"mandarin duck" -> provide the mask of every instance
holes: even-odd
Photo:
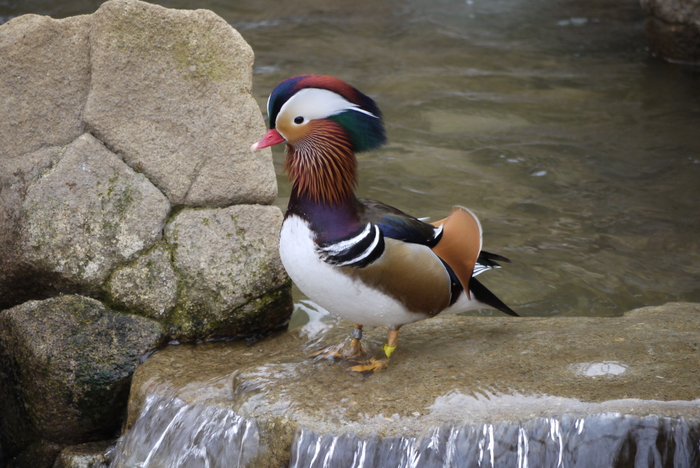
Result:
[[[508,259],[482,250],[482,229],[478,219],[470,210],[456,205],[447,218],[430,224],[381,202],[356,197],[357,163],[355,153],[374,149],[387,142],[381,112],[372,99],[338,78],[319,75],[303,75],[286,79],[271,92],[267,104],[270,130],[250,148],[256,150],[281,143],[286,143],[284,166],[292,183],[292,191],[280,233],[280,255],[285,269],[301,291],[323,308],[355,324],[349,349],[341,353],[342,345],[321,350],[314,357],[337,358],[343,357],[355,363],[347,370],[369,375],[388,365],[388,360],[397,345],[399,328],[403,325],[447,313],[455,313],[484,308],[493,308],[513,316],[518,316],[474,277]],[[360,340],[364,325],[388,327],[388,340],[382,349],[381,357],[366,359]]]

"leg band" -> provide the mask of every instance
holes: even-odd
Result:
[[[362,328],[354,328],[352,332],[352,337],[359,340],[362,338],[363,333]]]
[[[396,348],[396,346],[390,346],[389,344],[385,344],[383,347],[383,349],[387,357],[388,358],[389,358]]]

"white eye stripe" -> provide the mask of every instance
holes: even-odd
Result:
[[[337,93],[328,90],[316,88],[308,88],[299,91],[286,102],[283,104],[277,117],[278,122],[282,117],[291,120],[299,116],[303,117],[305,121],[326,118],[350,110],[362,113],[377,118],[375,115],[348,101]]]

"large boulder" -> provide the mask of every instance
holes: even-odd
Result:
[[[4,453],[12,454],[40,441],[66,445],[113,437],[120,427],[122,415],[126,405],[131,377],[140,360],[161,343],[165,335],[160,324],[146,318],[113,312],[96,300],[80,296],[61,296],[43,301],[30,301],[0,313],[0,371],[3,381],[0,398],[0,412],[6,420],[6,433],[0,434]]]
[[[655,55],[672,62],[700,64],[700,0],[640,0],[643,8],[648,16],[646,23],[646,30],[649,37],[650,50]]]
[[[251,92],[253,52],[234,28],[210,11],[172,10],[136,0],[109,0],[92,15],[57,20],[30,14],[0,25],[0,277],[0,325],[0,395],[0,465],[16,455],[15,466],[41,467],[55,456],[65,444],[77,444],[113,434],[137,354],[165,339],[204,340],[215,336],[258,337],[285,325],[292,311],[291,286],[276,251],[282,211],[269,205],[276,197],[276,180],[270,150],[250,152],[250,145],[265,133],[263,118]]]
[[[264,334],[287,322],[291,300],[290,284],[279,257],[279,229],[282,219],[281,211],[275,207],[254,205],[237,205],[226,208],[206,209],[185,209],[173,216],[165,229],[164,241],[131,263],[116,270],[106,283],[107,297],[110,303],[162,322],[171,338],[181,340],[194,340],[206,337],[236,336],[247,337]]]
[[[84,132],[83,112],[90,88],[90,53],[89,34],[91,21],[88,15],[58,20],[36,15],[25,15],[14,19],[2,26],[0,37],[0,89],[0,152],[3,161],[23,159],[25,155],[49,146],[65,146]]]
[[[47,276],[46,281],[59,290],[69,291],[73,288],[82,293],[97,293],[112,270],[118,265],[130,260],[153,245],[160,238],[170,207],[168,199],[144,176],[135,172],[91,134],[84,134],[68,145],[59,161],[52,169],[28,188],[22,207],[20,227],[24,264],[36,277]]]
[[[251,94],[253,52],[239,34],[213,12],[172,10],[136,0],[110,0],[92,15],[59,20],[33,15],[15,18],[0,28],[0,134],[0,309],[61,294],[83,294],[107,302],[111,307],[162,321],[175,339],[205,339],[215,335],[261,335],[285,323],[291,313],[290,285],[277,254],[277,233],[282,222],[279,208],[259,206],[273,202],[277,186],[270,151],[250,152],[250,145],[266,131],[260,110]],[[229,216],[231,210],[257,214],[246,218],[252,244],[233,228],[210,230],[200,223],[192,226],[177,244],[163,236],[164,226],[178,227],[190,216],[188,206],[210,209],[212,220]],[[196,240],[200,228],[209,242],[235,263],[227,266],[196,242],[187,242],[187,235]]]
[[[106,284],[107,296],[112,304],[119,308],[132,311],[144,316],[163,321],[174,308],[178,301],[178,279],[171,261],[171,254],[168,243],[161,242],[149,251],[140,256],[132,262],[116,269],[111,276]]]
[[[0,309],[43,294],[35,288],[35,283],[24,275],[20,263],[17,246],[20,207],[29,184],[55,161],[63,148],[84,132],[83,111],[89,90],[90,76],[89,45],[89,17],[83,16],[58,21],[47,17],[35,15],[26,15],[14,19],[0,27],[0,138],[0,241]]]
[[[165,239],[171,245],[174,265],[181,279],[181,294],[173,316],[168,323],[170,334],[175,337],[187,338],[216,335],[232,336],[271,331],[289,318],[289,311],[285,304],[291,304],[290,284],[279,257],[279,230],[283,217],[278,207],[239,205],[223,209],[186,209],[175,215],[166,228]]]
[[[700,456],[700,407],[698,398],[700,357],[700,304],[669,304],[630,311],[621,317],[514,318],[442,316],[404,326],[389,368],[365,380],[343,371],[348,364],[308,359],[313,350],[348,340],[353,324],[340,321],[314,321],[298,329],[248,347],[240,343],[213,343],[208,345],[171,347],[158,352],[137,370],[133,381],[126,435],[121,439],[112,468],[140,466],[147,458],[154,465],[170,466],[176,460],[189,460],[189,466],[230,467],[226,454],[237,453],[239,466],[261,467],[280,466],[531,466],[535,467],[696,466]],[[364,348],[377,352],[386,338],[385,327],[366,330]],[[177,431],[167,430],[183,419],[189,422]]]
[[[220,17],[208,10],[183,11],[171,10],[135,0],[116,0],[105,3],[92,17],[90,38],[92,73],[84,114],[86,124],[94,134],[123,157],[128,164],[142,172],[165,193],[174,205],[225,206],[233,203],[270,204],[276,196],[277,190],[269,152],[252,153],[249,148],[263,130],[264,124],[258,105],[251,95],[253,51],[237,32]]]

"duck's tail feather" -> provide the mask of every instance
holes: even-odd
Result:
[[[482,250],[479,255],[479,261],[488,262],[493,262],[500,261],[508,263],[512,263],[509,259],[500,255],[492,253]]]
[[[519,317],[517,313],[511,309],[475,278],[472,277],[469,285],[471,292],[476,300],[505,313],[512,316]]]

